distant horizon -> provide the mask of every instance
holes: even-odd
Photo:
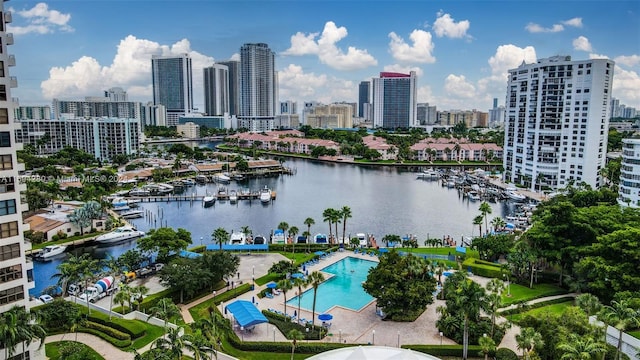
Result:
[[[151,55],[191,54],[194,66],[194,107],[204,109],[202,69],[218,61],[239,58],[240,47],[246,43],[266,43],[276,54],[276,69],[279,74],[279,101],[358,102],[358,83],[370,80],[381,72],[417,73],[418,79],[418,102],[437,106],[441,110],[491,109],[495,97],[502,106],[506,97],[506,70],[556,55],[569,55],[574,60],[605,57],[616,61],[612,95],[623,104],[640,110],[640,22],[638,1],[539,2],[455,1],[443,3],[386,0],[367,2],[353,0],[338,3],[315,0],[305,1],[254,1],[110,2],[97,0],[88,2],[65,1],[43,2],[20,1],[6,4],[13,15],[7,30],[14,34],[15,42],[7,50],[16,57],[16,66],[8,70],[20,83],[11,93],[25,106],[50,105],[53,99],[80,100],[87,96],[99,96],[109,88],[120,87],[127,91],[130,101],[151,102]]]

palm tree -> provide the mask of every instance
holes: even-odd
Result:
[[[0,342],[5,349],[5,354],[4,358],[7,359],[14,355],[15,350],[15,346],[19,343],[19,333],[17,327],[18,326],[16,313],[9,311],[0,316]]]
[[[602,308],[602,305],[597,297],[593,295],[588,293],[584,293],[577,296],[575,299],[576,306],[580,308],[589,316],[597,314]]]
[[[616,355],[616,358],[621,359],[622,350],[621,352],[622,345],[622,335],[624,331],[630,328],[634,328],[640,326],[640,312],[637,311],[629,306],[629,300],[614,301],[611,302],[611,306],[604,306],[600,313],[601,320],[608,325],[612,326],[619,331]]]
[[[301,235],[305,237],[308,247],[307,251],[309,254],[310,250],[310,239],[311,233],[308,231],[304,231]]]
[[[222,246],[225,242],[229,240],[229,234],[224,228],[218,227],[220,228],[215,229],[211,236],[212,236],[213,242],[219,244],[220,249],[222,252]]]
[[[290,280],[286,279],[281,279],[283,280],[278,281],[277,286],[282,292],[283,293],[284,301],[284,309],[285,319],[287,315],[287,292],[293,288],[293,285]]]
[[[505,220],[501,217],[494,217],[490,222],[493,227],[494,231],[496,231],[499,229],[504,228],[505,225],[506,227],[506,223]]]
[[[195,360],[208,360],[212,358],[207,353],[212,350],[211,341],[199,329],[192,333],[184,335],[185,344],[185,348],[190,351],[191,351]],[[214,351],[213,354],[217,360],[217,355]]]
[[[293,360],[294,356],[295,347],[297,346],[297,342],[298,340],[302,340],[305,336],[300,331],[296,329],[291,329],[287,334],[287,338],[288,338],[292,340],[292,345],[291,360]]]
[[[289,224],[286,222],[280,222],[276,228],[282,230],[284,237],[287,233],[288,228],[289,230]],[[286,250],[286,244],[287,242],[285,240],[285,245],[284,249]]]
[[[112,285],[114,289],[117,285],[118,276],[122,270],[122,267],[116,258],[110,255],[105,259],[103,260],[102,264],[109,269],[109,274],[115,279]],[[114,296],[110,296],[109,313],[109,320],[113,319],[112,318],[112,311]]]
[[[308,235],[306,235],[307,237],[308,251],[310,251],[310,240],[311,232],[310,230],[311,226],[315,224],[314,218],[308,217],[302,222],[308,227],[307,231]]]
[[[168,321],[173,318],[181,316],[180,309],[173,302],[170,298],[161,298],[156,304],[156,306],[149,308],[149,315],[147,321],[153,317],[158,317],[164,320],[164,329],[166,334],[167,329]]]
[[[457,296],[455,300],[457,304],[463,311],[464,322],[463,339],[463,359],[467,360],[469,341],[469,325],[470,321],[475,321],[479,316],[480,310],[486,308],[485,289],[475,282],[467,278],[459,284],[457,291]]]
[[[502,305],[502,296],[498,293],[491,293],[486,296],[486,302],[487,300],[486,308],[486,312],[491,315],[491,327],[490,336],[493,338],[496,321],[496,316],[499,310]]]
[[[182,351],[185,346],[184,338],[181,335],[183,328],[181,327],[177,327],[175,328],[169,328],[166,335],[155,340],[154,344],[155,348],[162,349],[169,354],[171,359],[180,359],[182,355]]]
[[[480,205],[479,210],[482,214],[485,220],[485,229],[488,229],[488,224],[487,215],[492,213],[492,209],[490,205],[485,201],[483,201]]]
[[[18,343],[22,343],[22,353],[24,354],[26,350],[26,346],[36,339],[40,339],[40,347],[43,345],[47,335],[46,330],[41,325],[36,323],[35,320],[34,314],[28,312],[22,307],[15,306],[9,311],[14,313],[16,319]]]
[[[295,226],[293,226],[289,228],[289,235],[292,239],[293,248],[292,253],[293,256],[295,253],[295,251],[296,237],[299,232],[299,229]]]
[[[119,290],[114,296],[113,302],[114,301],[122,306],[121,307],[121,313],[124,314],[125,308],[124,306],[126,302],[130,302],[131,294],[131,289],[129,285],[120,282],[119,286]]]
[[[606,351],[606,344],[602,342],[596,341],[591,337],[581,337],[574,334],[570,334],[568,339],[558,344],[557,348],[563,352],[560,360],[596,360],[599,354],[604,354]]]
[[[241,227],[241,232],[245,234],[247,237],[251,235],[252,233],[252,231],[249,226],[246,225]]]
[[[308,281],[302,278],[295,278],[293,281],[293,286],[298,288],[298,307],[297,316],[300,316],[302,290],[304,286],[308,285]]]
[[[81,257],[81,261],[78,268],[78,272],[81,278],[84,282],[84,288],[87,289],[89,285],[89,281],[93,279],[98,271],[100,271],[100,264],[98,259],[93,259],[88,256],[90,255],[85,253]],[[91,313],[91,309],[89,304],[90,300],[88,294],[86,294],[86,300],[89,316]]]
[[[331,227],[333,219],[332,215],[332,211],[335,209],[329,208],[328,208],[324,210],[322,215],[323,217],[323,222],[328,222],[329,228],[329,239],[333,238],[332,237],[332,227]]]
[[[523,351],[523,356],[525,360],[529,359],[530,352],[536,347],[541,347],[544,343],[541,334],[535,331],[535,329],[530,327],[525,327],[527,328],[522,328],[520,334],[516,335],[515,337],[517,345],[517,348]]]
[[[61,287],[63,292],[62,294],[64,298],[68,291],[68,286],[72,283],[77,283],[81,281],[81,277],[78,270],[82,261],[82,257],[78,257],[71,254],[68,259],[64,262],[60,263],[57,267],[58,273],[52,275],[51,279],[57,279],[57,285]]]
[[[339,234],[338,233],[338,223],[340,223],[342,218],[340,210],[332,209],[331,210],[331,214],[332,222],[334,223],[335,227],[335,233],[336,241]],[[342,244],[344,245],[344,240]]]
[[[131,292],[132,296],[131,297],[132,301],[131,305],[135,304],[136,306],[136,311],[143,297],[148,294],[149,290],[150,289],[143,285],[139,285],[141,286],[131,287]]]
[[[479,236],[482,236],[482,228],[483,216],[481,215],[477,215],[479,216],[474,217],[473,221],[473,225],[475,225],[479,226]]]
[[[352,213],[350,207],[347,206],[343,206],[340,212],[342,218],[343,226],[343,235],[342,240],[344,245],[344,240],[345,236],[347,219],[352,218]]]
[[[324,276],[321,272],[315,271],[309,275],[308,283],[309,282],[310,283],[313,289],[314,293],[312,309],[312,326],[315,325],[315,315],[316,301],[317,291],[320,284],[325,281],[325,277]]]
[[[485,336],[479,338],[479,344],[481,348],[481,352],[484,356],[486,360],[488,360],[488,357],[489,353],[495,352],[496,346],[495,342],[491,337]]]

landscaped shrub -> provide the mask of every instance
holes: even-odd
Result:
[[[253,352],[291,353],[291,342],[257,342],[241,341],[235,333],[231,333],[228,339],[229,343],[235,348],[239,350]],[[315,354],[335,349],[354,346],[354,344],[326,343],[314,342],[306,343],[302,342],[298,342],[295,351],[296,353]]]
[[[130,346],[132,342],[130,338],[122,340],[117,339],[106,334],[99,330],[85,327],[79,327],[78,331],[91,334],[97,336],[115,346],[119,348],[124,348]]]
[[[463,353],[463,345],[402,345],[401,348],[409,349],[427,354],[438,356],[445,356],[462,357]],[[468,354],[472,356],[480,352],[482,347],[475,345],[468,345]]]
[[[124,332],[118,330],[109,326],[98,323],[91,321],[86,321],[82,324],[84,328],[93,329],[101,332],[109,336],[119,340],[131,340],[131,336]]]
[[[216,296],[215,299],[216,303],[222,302],[226,302],[251,290],[251,284],[247,283],[237,286],[234,290],[229,290],[221,294]]]
[[[463,270],[470,270],[473,274],[485,277],[494,278],[502,278],[503,273],[500,267],[492,263],[473,258],[469,258],[464,261],[463,266]]]
[[[145,335],[146,330],[145,325],[137,321],[130,320],[126,320],[114,317],[109,321],[107,316],[101,313],[97,313],[104,316],[96,316],[96,312],[87,318],[90,321],[114,328],[115,329],[123,332],[129,334],[132,339],[134,339]]]
[[[262,312],[269,321],[271,323],[277,327],[283,334],[287,334],[291,330],[295,329],[301,332],[305,336],[305,340],[317,340],[326,334],[326,330],[320,326],[316,325],[312,327],[309,325],[309,332],[306,331],[306,327],[297,323],[292,322],[288,319],[285,319],[284,315],[281,315],[264,310]],[[319,333],[322,332],[322,335]]]
[[[517,360],[519,359],[516,353],[510,349],[506,348],[498,348],[495,354],[495,360]]]
[[[500,315],[504,316],[516,314],[528,311],[532,309],[543,307],[549,305],[562,303],[573,300],[574,298],[570,296],[559,298],[547,301],[529,304],[524,308],[516,307],[512,309],[501,311],[499,311]]]
[[[276,282],[279,280],[284,278],[283,274],[269,273],[265,275],[256,279],[255,278],[255,283],[260,286],[272,281]]]

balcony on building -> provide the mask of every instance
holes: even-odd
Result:
[[[14,37],[12,33],[6,33],[6,45],[13,45],[14,43]]]
[[[16,64],[16,62],[15,55],[9,55],[7,59],[7,65],[10,66],[15,66]]]
[[[7,24],[12,22],[12,13],[10,11],[6,11],[4,14],[4,20],[6,24]]]

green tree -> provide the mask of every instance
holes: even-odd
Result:
[[[483,216],[481,215],[477,215],[479,216],[474,217],[473,221],[473,225],[479,226],[479,237],[482,237],[482,228]]]
[[[91,226],[91,220],[90,215],[85,208],[82,207],[75,209],[72,213],[67,216],[72,224],[78,227],[82,236],[84,233],[84,228]]]
[[[170,359],[181,359],[183,350],[185,347],[185,342],[182,336],[183,328],[181,327],[177,327],[175,328],[169,328],[166,335],[155,340],[152,348],[159,349],[168,354]]]
[[[303,339],[304,335],[300,331],[296,329],[291,329],[287,334],[287,338],[291,339],[292,341],[292,345],[291,360],[295,359],[294,358],[294,352],[298,341]]]
[[[110,255],[109,254],[107,258],[102,260],[101,263],[107,270],[107,273],[115,279],[112,285],[115,289],[118,285],[118,280],[119,276],[122,271],[122,268],[117,258]],[[113,319],[112,318],[112,311],[114,296],[109,296],[109,320]]]
[[[162,284],[172,289],[180,291],[180,303],[184,303],[184,296],[186,295],[190,297],[195,295],[198,291],[207,287],[212,279],[209,271],[203,268],[199,259],[195,259],[177,258],[167,265],[163,267],[158,274]]]
[[[495,352],[496,348],[496,344],[494,340],[490,337],[484,336],[479,339],[479,344],[481,348],[481,354],[485,356],[485,360],[489,360],[488,359],[489,354]]]
[[[308,280],[300,277],[293,279],[293,286],[298,288],[298,293],[297,291],[298,301],[298,306],[297,317],[301,316],[301,299],[303,292],[303,288],[308,285]]]
[[[540,333],[536,332],[534,328],[526,327],[527,328],[522,328],[520,334],[516,335],[515,337],[518,349],[522,350],[524,359],[526,360],[530,359],[530,355],[534,348],[541,347],[544,343],[543,339]]]
[[[283,293],[284,301],[284,312],[286,318],[287,314],[287,293],[288,291],[293,289],[293,285],[291,281],[287,279],[283,279],[279,281],[278,280],[277,286],[282,292]]]
[[[168,322],[172,319],[176,318],[181,317],[180,309],[176,306],[170,298],[162,298],[157,302],[155,306],[150,308],[147,320],[148,321],[153,317],[157,317],[164,320],[164,331],[166,334],[168,327]]]
[[[309,217],[308,217],[302,222],[308,227],[307,232],[308,235],[303,235],[307,237],[308,250],[309,248],[310,250],[311,236],[311,226],[315,224],[315,220],[313,218]]]
[[[585,293],[587,294],[582,294],[578,295],[575,299],[576,306],[577,306],[582,310],[589,316],[597,314],[602,308],[602,305],[597,297],[591,294]]]
[[[148,234],[148,236],[142,238],[137,241],[138,247],[141,251],[149,253],[157,253],[157,258],[159,262],[167,262],[170,253],[176,253],[187,248],[192,242],[190,232],[184,229],[180,228],[176,231],[171,228],[165,227],[155,229],[151,229]]]
[[[490,204],[485,201],[483,201],[480,205],[479,210],[484,218],[485,222],[485,228],[488,234],[488,215],[492,213],[492,209],[490,205]]]
[[[561,360],[596,360],[606,352],[606,346],[604,343],[596,341],[591,337],[582,337],[575,334],[570,334],[567,340],[558,344],[557,348],[563,352]]]
[[[131,301],[131,289],[129,285],[120,282],[119,287],[119,291],[115,293],[113,301],[121,305],[121,314],[124,314],[125,310],[125,303],[127,303]]]
[[[340,211],[340,214],[342,218],[343,228],[343,232],[342,243],[344,246],[344,240],[346,236],[346,227],[347,219],[352,218],[352,213],[350,207],[344,205]]]
[[[213,242],[219,244],[220,250],[222,250],[222,245],[229,240],[230,235],[225,229],[220,227],[220,228],[215,229],[212,235]]]
[[[598,317],[605,323],[613,327],[619,331],[616,355],[617,359],[621,359],[622,350],[622,334],[628,329],[640,327],[640,313],[638,310],[634,309],[629,306],[629,300],[614,301],[612,301],[610,306],[604,306]]]
[[[465,279],[456,290],[455,301],[460,309],[462,309],[464,321],[463,338],[463,359],[467,359],[469,342],[469,323],[480,317],[480,311],[486,308],[485,290],[479,284],[469,279]]]
[[[62,288],[62,296],[65,297],[68,292],[68,288],[70,284],[79,283],[82,279],[80,271],[80,266],[85,257],[81,256],[79,257],[71,254],[65,262],[61,262],[57,267],[58,272],[51,276],[52,279],[57,279],[57,285]]]
[[[325,281],[324,275],[321,272],[315,271],[309,275],[308,283],[312,286],[314,294],[313,300],[312,311],[312,326],[315,325],[315,318],[316,300],[318,288],[321,283]]]
[[[293,226],[289,228],[289,235],[292,239],[292,253],[295,254],[295,245],[297,241],[296,237],[299,232],[299,231],[298,227],[294,226]]]
[[[327,222],[329,226],[329,237],[331,240],[332,236],[332,227],[331,227],[333,219],[332,212],[333,214],[334,209],[330,208],[328,208],[324,210],[322,215],[323,217],[323,222]]]

